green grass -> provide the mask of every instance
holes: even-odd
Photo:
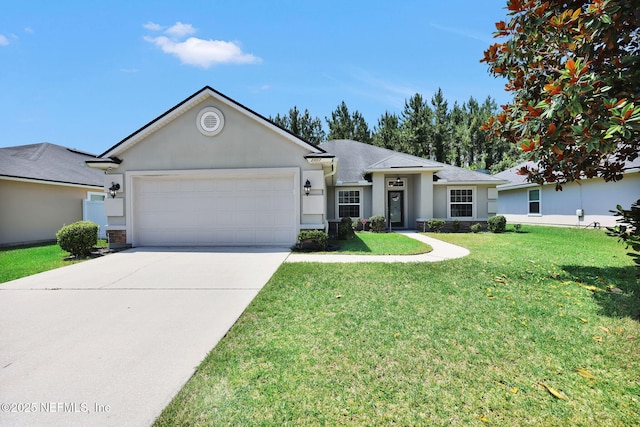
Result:
[[[1,283],[53,269],[83,261],[81,260],[68,259],[69,253],[63,250],[56,244],[41,245],[26,247],[0,249],[0,283]],[[97,246],[106,246],[106,241],[100,239]]]
[[[354,238],[347,240],[343,240],[332,242],[337,244],[341,247],[337,252],[344,254],[394,255],[406,255],[421,254],[433,251],[430,245],[400,234],[392,233],[357,232]]]
[[[471,256],[439,263],[409,264],[284,264],[265,287],[156,422],[157,426],[252,425],[378,425],[623,426],[640,425],[640,289],[630,257],[625,256],[625,247],[600,231],[536,227],[527,227],[527,233],[438,234],[434,237],[470,248]],[[565,393],[568,400],[555,399],[540,383]],[[584,378],[575,369],[584,367],[595,379]]]

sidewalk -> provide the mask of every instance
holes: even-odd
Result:
[[[426,236],[414,231],[397,231],[395,232],[431,245],[434,250],[426,254],[412,255],[360,255],[300,253],[292,252],[288,257],[285,262],[309,262],[332,263],[350,263],[373,262],[395,263],[400,262],[404,263],[409,262],[434,262],[464,257],[470,253],[467,249]]]

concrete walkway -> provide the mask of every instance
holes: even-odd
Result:
[[[397,231],[395,232],[431,245],[434,250],[426,254],[412,255],[360,255],[330,254],[291,253],[286,260],[286,262],[309,262],[332,263],[351,263],[374,262],[394,263],[399,262],[403,263],[410,262],[434,262],[464,257],[470,253],[467,249],[426,236],[414,231]]]
[[[290,249],[232,248],[207,249],[199,248],[141,248],[118,253],[9,282],[0,286],[0,426],[149,426],[192,375],[195,369],[229,329],[288,255]]]

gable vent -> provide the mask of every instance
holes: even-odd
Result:
[[[197,126],[199,131],[206,136],[214,136],[222,131],[224,124],[224,117],[221,111],[214,107],[205,107],[198,113],[197,120]]]

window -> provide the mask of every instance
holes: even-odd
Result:
[[[104,200],[106,195],[105,193],[91,192],[87,192],[87,200],[92,201],[102,201]]]
[[[360,190],[338,190],[338,218],[348,217],[355,218],[360,218],[361,205],[360,207],[361,199]]]
[[[474,188],[448,188],[449,208],[449,218],[471,218],[475,217]]]
[[[541,215],[540,202],[540,189],[533,190],[528,190],[528,214]]]

